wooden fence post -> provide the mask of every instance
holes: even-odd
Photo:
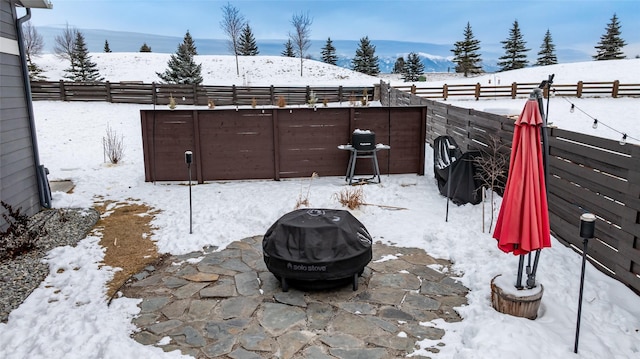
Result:
[[[615,98],[619,97],[618,96],[619,88],[619,80],[615,80],[613,83],[612,93],[612,97]]]
[[[583,81],[579,81],[577,85],[577,89],[576,96],[577,98],[581,98],[583,89]]]
[[[417,90],[416,91],[416,86],[414,83],[411,87],[411,94],[415,95]]]
[[[340,102],[341,103],[343,99],[343,87],[341,84],[338,89],[338,102]]]
[[[513,82],[511,86],[511,98],[514,99],[516,98],[517,94],[517,83],[515,82]]]
[[[238,105],[237,101],[238,101],[236,85],[232,85],[232,104],[237,106]]]
[[[63,80],[59,80],[60,98],[61,101],[66,101],[65,87],[64,82]]]
[[[475,95],[476,101],[478,101],[480,96],[481,90],[481,86],[479,82],[475,84]]]
[[[443,86],[443,93],[442,95],[444,100],[447,100],[448,96],[448,86],[449,85],[445,84]]]
[[[193,94],[193,104],[191,104],[195,106],[199,104],[198,103],[197,85],[198,84],[194,83],[192,88]]]
[[[154,107],[154,111],[155,110],[155,106],[157,102],[157,93],[156,82],[152,82],[152,99]]]
[[[274,86],[272,85],[270,85],[270,100],[272,105],[276,105],[275,93]]]
[[[107,102],[112,103],[112,99],[111,92],[110,82],[108,81],[105,82],[105,86],[106,96]]]

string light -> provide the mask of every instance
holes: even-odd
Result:
[[[632,139],[632,140],[640,142],[640,139],[630,136],[626,133],[618,130],[606,124],[587,113],[573,103],[565,97],[563,97],[565,101],[569,102],[571,104],[570,111],[572,114],[576,109],[584,114],[593,120],[592,128],[595,129],[600,125],[604,126],[609,129],[620,134],[622,137],[620,141],[619,140],[620,145],[625,145],[628,139]]]

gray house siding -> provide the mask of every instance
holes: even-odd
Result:
[[[41,210],[38,188],[31,132],[20,57],[15,51],[17,37],[15,25],[16,11],[11,1],[5,0],[0,0],[0,35],[2,43],[0,50],[0,199],[8,203],[16,209],[20,208],[24,214],[32,215]],[[0,229],[5,230],[7,226],[5,219],[0,217]],[[6,210],[0,206],[0,213],[5,214]]]

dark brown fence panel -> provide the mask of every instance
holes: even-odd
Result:
[[[596,237],[589,242],[589,251],[590,261],[605,273],[640,291],[640,221],[640,147],[633,145],[621,145],[616,141],[576,133],[553,128],[550,139],[549,178],[549,204],[552,230],[557,238],[579,251],[582,246],[582,240],[578,235],[579,215],[587,211],[596,214],[598,221],[596,225]]]
[[[61,96],[61,88],[60,83],[56,82],[40,81],[31,81],[32,99],[35,100],[50,100],[48,101],[64,100]]]
[[[95,83],[66,82],[64,82],[64,98],[68,101],[106,101],[108,100],[106,84],[97,82]]]
[[[304,109],[283,109],[277,110],[280,171],[279,176],[283,178],[302,177],[308,177],[315,171],[321,176],[330,176],[345,175],[348,161],[348,153],[337,148],[341,144],[349,143],[349,113],[347,109]]]
[[[173,181],[184,180],[188,178],[184,156],[185,151],[195,149],[194,130],[194,120],[192,111],[179,111],[161,110],[155,111],[141,110],[143,144],[145,167],[145,181]],[[198,172],[199,157],[197,156],[192,168],[194,174]]]
[[[202,163],[201,180],[213,179],[232,180],[249,178],[260,179],[274,178],[273,116],[272,111],[250,110],[242,111],[194,111],[197,116],[199,147],[196,153],[201,159]]]
[[[154,88],[153,84],[146,84],[139,82],[120,82],[118,83],[110,83],[110,90],[111,102],[116,103],[126,103],[149,104],[154,104]]]

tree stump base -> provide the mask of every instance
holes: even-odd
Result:
[[[543,287],[540,283],[537,287],[531,289],[519,290],[515,288],[514,284],[503,278],[499,274],[491,280],[491,297],[492,307],[499,312],[514,316],[527,318],[533,320],[537,318],[537,314],[543,293]]]

